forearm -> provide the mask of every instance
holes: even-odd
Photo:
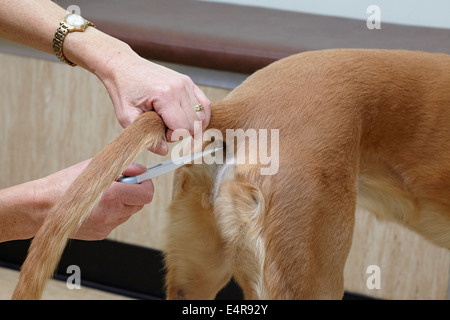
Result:
[[[89,26],[84,32],[72,31],[65,37],[62,47],[63,54],[70,61],[86,69],[97,76],[104,84],[111,98],[118,121],[124,128],[132,122],[143,112],[154,110],[161,116],[168,129],[166,134],[169,141],[173,131],[179,129],[188,129],[193,135],[195,121],[202,121],[202,129],[208,126],[210,115],[210,101],[189,77],[139,57],[127,44],[96,29]],[[49,0],[0,0],[0,37],[15,41],[48,53],[53,53],[53,37],[61,21],[69,13]],[[164,141],[158,150],[152,150],[164,156],[167,152],[167,147]],[[199,104],[203,105],[204,111],[196,112],[193,107]]]
[[[65,10],[49,0],[4,0],[0,2],[0,37],[29,46],[44,52],[53,53],[52,42],[53,36],[60,22],[67,13]]]
[[[0,3],[0,37],[9,40],[20,43],[47,53],[53,54],[53,37],[61,21],[69,13],[65,10],[50,0],[2,0]],[[120,53],[135,54],[125,43],[89,26],[84,32],[73,32],[68,34],[64,42],[63,51],[67,59],[77,64],[95,74],[103,80],[110,75],[108,73],[111,69],[104,65],[116,55]]]
[[[41,224],[46,211],[51,207],[50,202],[46,200],[41,191],[39,180],[29,182],[5,189],[0,190],[0,242],[21,239],[25,239],[33,237]]]

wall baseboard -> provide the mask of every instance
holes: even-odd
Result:
[[[165,299],[164,286],[164,275],[165,275],[162,252],[157,250],[109,240],[95,241],[88,241],[70,240],[64,252],[59,265],[53,277],[58,280],[66,281],[72,273],[67,273],[68,266],[77,265],[81,271],[81,285],[92,288],[141,300],[160,300]],[[19,270],[26,256],[31,240],[20,240],[0,243],[0,266],[13,269]],[[243,300],[242,290],[232,279],[229,284],[221,290],[215,300]],[[359,300],[372,298],[346,292],[343,300]]]

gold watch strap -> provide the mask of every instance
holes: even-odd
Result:
[[[63,46],[64,40],[68,33],[69,33],[69,29],[67,25],[66,24],[62,22],[55,33],[53,40],[53,49],[55,54],[59,59],[61,61],[73,67],[77,66],[76,64],[68,60],[64,55],[63,50]],[[86,20],[87,22],[86,28],[88,26],[90,26],[95,27],[96,26],[92,23]]]

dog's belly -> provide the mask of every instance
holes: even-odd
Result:
[[[437,202],[413,197],[406,191],[395,181],[387,176],[363,170],[359,176],[358,183],[357,209],[361,209],[375,214],[378,219],[394,221],[403,225],[415,231],[434,243],[443,247],[450,248],[450,209]]]

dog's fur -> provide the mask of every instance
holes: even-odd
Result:
[[[213,104],[210,127],[220,129],[225,136],[227,129],[280,129],[279,172],[271,176],[261,176],[261,164],[187,165],[176,172],[167,233],[166,263],[167,271],[167,298],[172,299],[212,299],[233,275],[243,289],[246,299],[296,299],[341,298],[343,293],[343,268],[351,245],[356,205],[375,213],[380,218],[393,219],[420,233],[438,245],[450,248],[450,55],[403,51],[342,49],[301,53],[276,62],[252,75],[223,101]],[[101,194],[146,143],[140,144],[131,140],[136,133],[147,128],[144,141],[159,142],[163,131],[160,121],[153,132],[148,132],[150,124],[141,122],[124,131],[124,138],[103,151],[69,190],[53,211],[34,240],[13,298],[39,298],[45,281],[52,273],[66,241]],[[82,207],[75,206],[92,192],[94,196],[85,200]],[[123,152],[123,145],[130,145],[131,152]],[[110,169],[117,156],[119,164]]]
[[[169,209],[168,238],[166,253],[168,299],[212,299],[233,274],[248,299],[296,299],[341,298],[343,294],[343,269],[351,245],[356,205],[374,213],[377,217],[395,220],[418,232],[438,245],[450,248],[450,55],[416,52],[372,50],[331,50],[304,53],[281,60],[254,74],[223,101],[213,105],[211,127],[224,131],[228,128],[280,129],[280,171],[272,176],[259,175],[260,165],[191,165],[181,168],[176,174],[172,204]]]
[[[165,127],[160,117],[154,112],[148,112],[141,115],[116,138],[101,151],[97,156],[93,158],[85,170],[81,173],[51,210],[32,242],[26,260],[22,266],[19,281],[11,298],[16,299],[39,299],[43,292],[46,280],[52,275],[59,261],[69,237],[75,233],[88,214],[100,200],[102,195],[112,183],[130,164],[139,153],[146,148],[153,149],[161,143],[165,135]]]

